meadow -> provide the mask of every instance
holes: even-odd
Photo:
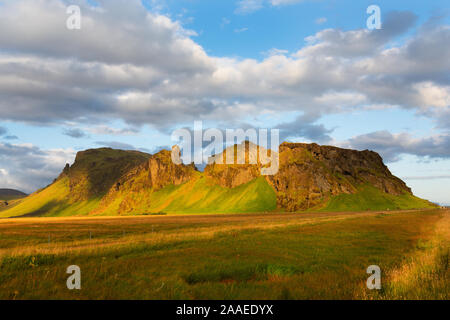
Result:
[[[269,213],[249,214],[110,217],[58,217],[0,219],[0,299],[450,299],[449,274],[450,210],[431,209],[427,210],[343,212]],[[370,290],[366,288],[367,266],[376,264],[381,268],[382,290]],[[81,290],[68,290],[66,268],[70,265],[78,265],[81,269]]]

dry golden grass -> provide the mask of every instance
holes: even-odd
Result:
[[[78,232],[83,225],[94,226],[117,225],[121,226],[148,223],[162,224],[185,223],[182,234],[179,229],[171,230],[166,230],[162,233],[148,230],[144,233],[128,235],[124,232],[121,237],[116,239],[104,238],[88,238],[90,228],[83,229],[85,233],[85,238],[81,240],[76,240],[69,242],[59,242],[50,236],[49,243],[33,243],[7,248],[0,248],[0,257],[7,255],[11,256],[45,254],[59,254],[68,252],[97,251],[102,248],[109,247],[117,248],[123,246],[129,246],[135,244],[152,244],[171,243],[186,240],[200,240],[211,239],[219,233],[234,232],[249,230],[264,230],[343,220],[349,218],[374,216],[386,213],[378,212],[344,213],[271,214],[259,215],[254,214],[242,215],[193,216],[175,217],[160,217],[156,216],[134,217],[100,217],[34,218],[8,219],[0,220],[0,231],[4,234],[13,234],[12,226],[30,227],[28,232],[22,231],[17,233],[23,236],[33,234],[33,225],[38,224],[46,229],[52,225],[61,226],[70,233],[70,224],[74,222]],[[206,226],[198,226],[199,223],[206,224]],[[52,231],[48,230],[50,235]]]
[[[413,297],[424,298],[448,298],[442,281],[421,283],[422,287],[435,286],[434,294],[427,288],[413,294],[418,278],[423,279],[416,266],[424,264],[440,270],[434,257],[439,247],[448,249],[448,210],[411,211],[331,213],[282,213],[222,215],[113,217],[23,218],[0,220],[0,299],[274,299],[351,299],[355,298],[394,299]],[[383,271],[383,293],[369,292],[363,285],[368,276],[364,270],[371,264],[379,264]],[[82,268],[82,291],[69,291],[65,286],[65,268],[73,263]],[[414,263],[406,264],[410,257]]]
[[[437,299],[446,300],[450,299],[450,270],[449,266],[450,244],[450,211],[446,211],[441,219],[436,224],[434,233],[432,238],[428,240],[418,240],[417,249],[411,255],[407,257],[402,265],[387,272],[388,282],[385,290],[380,293],[380,298],[387,299]]]

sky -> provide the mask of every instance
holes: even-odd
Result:
[[[153,153],[173,145],[170,133],[179,128],[192,128],[195,121],[201,120],[209,128],[279,128],[282,141],[311,142],[360,150],[369,149],[380,153],[392,173],[403,179],[417,196],[450,206],[450,21],[448,1],[443,1],[251,0],[72,0],[0,0],[0,188],[13,188],[32,192],[51,183],[67,163],[73,163],[77,151],[101,147],[132,149]],[[69,5],[78,5],[81,10],[81,28],[73,30],[66,28]],[[366,22],[370,15],[365,10],[372,4],[380,7],[381,29],[368,30]]]

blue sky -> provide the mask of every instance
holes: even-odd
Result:
[[[76,151],[101,146],[135,149],[151,152],[171,145],[170,133],[173,129],[193,125],[193,120],[204,120],[208,126],[225,127],[254,126],[281,129],[284,138],[291,141],[315,142],[359,149],[371,149],[380,153],[393,173],[404,179],[417,195],[450,206],[450,66],[449,59],[450,19],[448,1],[372,1],[218,0],[78,1],[50,0],[38,3],[28,0],[0,0],[0,88],[0,187],[14,187],[30,192],[51,182],[66,162],[72,162]],[[70,4],[80,5],[82,12],[82,29],[73,32],[65,29],[66,7]],[[366,8],[374,3],[381,8],[382,30],[368,31],[366,27]]]
[[[448,9],[447,1],[356,1],[346,0],[324,1],[299,1],[293,4],[276,6],[270,5],[270,1],[254,1],[262,3],[263,7],[258,10],[239,13],[237,1],[223,0],[206,1],[198,0],[170,0],[159,6],[160,11],[184,22],[187,28],[195,30],[198,34],[196,41],[204,47],[209,54],[219,56],[234,56],[259,59],[268,51],[273,48],[291,51],[299,50],[305,43],[303,39],[325,28],[336,28],[347,30],[365,28],[367,18],[366,9],[369,5],[376,4],[385,12],[400,10],[408,10],[414,12],[419,16],[418,25],[422,24],[432,16],[445,14]],[[326,18],[325,22],[315,22],[321,18]],[[448,22],[449,15],[443,20]]]

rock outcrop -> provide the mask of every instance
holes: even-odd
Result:
[[[266,176],[267,180],[277,192],[278,206],[291,211],[313,207],[326,200],[331,196],[345,193],[349,194],[355,193],[360,185],[369,184],[388,194],[398,195],[411,192],[404,182],[391,174],[388,168],[384,165],[381,157],[375,152],[366,150],[360,151],[345,149],[329,146],[320,146],[316,144],[290,143],[282,143],[279,148],[280,166],[278,173],[272,176]]]
[[[147,161],[130,169],[127,173],[121,176],[102,200],[99,210],[94,211],[98,213],[119,198],[118,211],[122,213],[131,211],[138,206],[137,201],[149,201],[146,195],[159,190],[169,185],[180,185],[192,179],[196,169],[195,164],[187,165],[181,164],[177,165],[172,162],[171,155],[171,151],[166,150],[162,150],[154,155],[150,155]]]
[[[170,184],[179,185],[188,181],[192,178],[193,174],[196,170],[195,164],[185,165],[183,164],[177,165],[172,162],[171,156],[171,152],[167,150],[163,150],[149,158],[148,165],[145,169],[148,171],[148,176],[150,185],[156,190],[158,190]]]
[[[316,144],[292,143],[282,143],[279,148],[278,154],[279,158],[279,169],[276,174],[265,176],[266,181],[276,190],[278,207],[290,211],[306,209],[316,206],[333,196],[344,193],[348,194],[355,193],[360,185],[369,184],[388,194],[399,195],[412,192],[404,182],[391,174],[388,168],[384,165],[381,157],[375,152],[366,150],[359,151],[328,146],[320,146]],[[221,186],[232,188],[248,182],[259,176],[262,165],[259,160],[256,164],[252,164],[247,160],[256,156],[251,154],[247,141],[246,148],[246,164],[209,164],[205,169],[205,175]]]
[[[209,163],[205,168],[204,173],[206,177],[213,181],[214,183],[224,187],[233,188],[251,181],[261,175],[262,162],[259,156],[260,152],[265,155],[269,156],[272,152],[246,141],[241,144],[232,146],[226,149],[221,153],[210,158]],[[230,153],[230,160],[234,160],[232,164],[227,163],[227,157]],[[242,152],[239,152],[238,148],[242,148]]]
[[[116,183],[120,178],[132,169],[148,160],[149,154],[136,151],[130,151],[116,150],[108,148],[99,148],[78,152],[73,166],[66,166],[58,179],[69,177],[70,201],[74,202],[87,200],[100,197],[106,194]]]
[[[135,151],[125,151],[106,148],[88,150],[78,153],[72,166],[67,165],[53,184],[31,195],[12,209],[15,215],[65,214],[106,214],[111,215],[157,213],[167,210],[174,212],[200,212],[213,213],[215,208],[221,208],[222,212],[244,212],[273,210],[288,211],[327,209],[331,202],[337,210],[365,210],[375,208],[391,208],[396,209],[434,206],[427,201],[414,197],[404,182],[391,174],[378,154],[369,150],[358,151],[314,144],[282,143],[276,153],[247,142],[226,149],[214,159],[222,159],[222,163],[210,162],[203,172],[199,172],[194,165],[174,164],[171,151],[163,150],[153,155]],[[270,165],[266,159],[278,159],[278,171],[271,175],[261,175]],[[234,164],[224,164],[234,150]],[[238,154],[239,147],[245,152]],[[214,207],[214,201],[221,205]]]

